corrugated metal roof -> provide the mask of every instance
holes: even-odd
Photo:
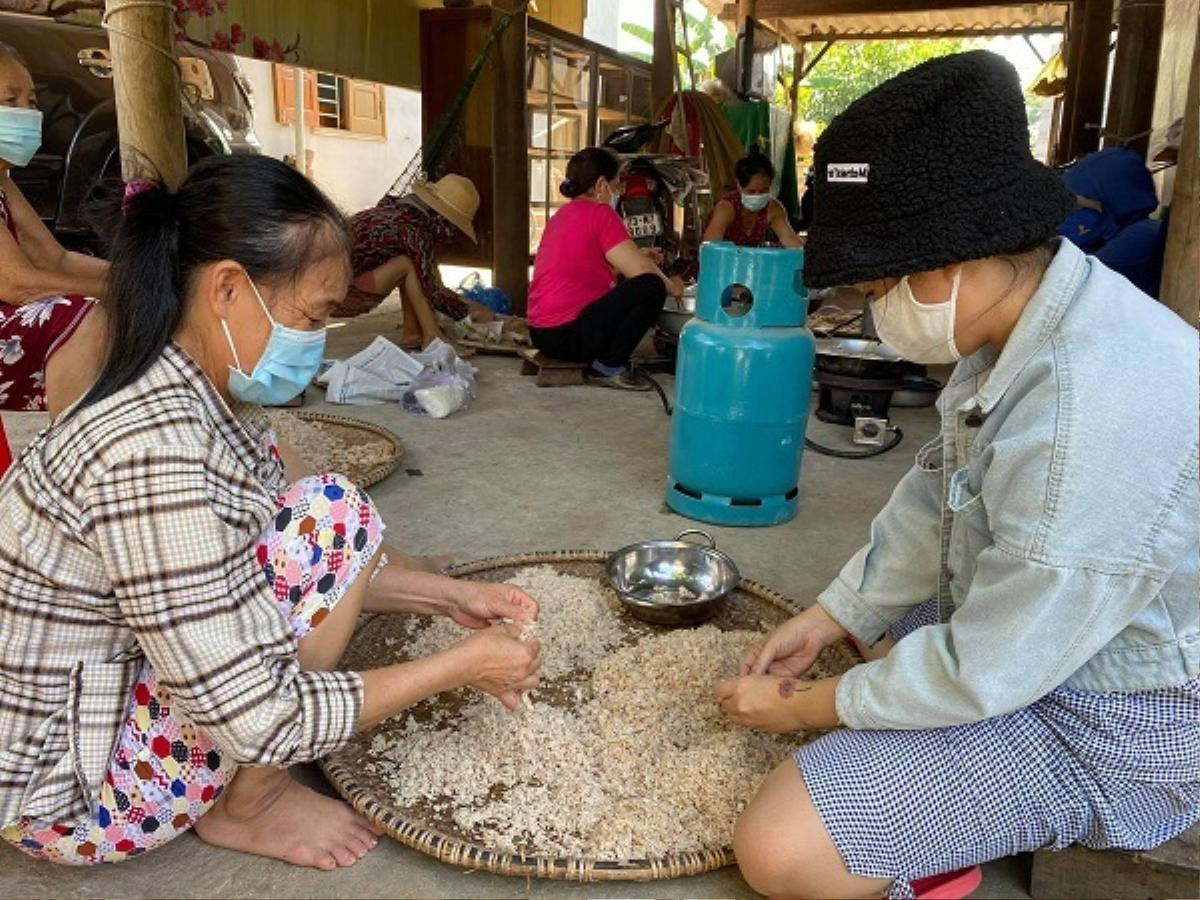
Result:
[[[813,16],[798,15],[764,19],[763,24],[779,31],[787,38],[806,40],[833,38],[856,40],[896,37],[950,37],[994,33],[1060,29],[1065,27],[1069,3],[1044,2],[1015,5],[975,6],[919,12],[885,12],[849,15]],[[719,15],[727,11],[727,0],[701,0],[710,10]],[[880,7],[886,7],[886,0],[881,0]],[[797,8],[803,8],[803,2],[797,2]]]

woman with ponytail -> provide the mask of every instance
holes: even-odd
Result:
[[[117,225],[111,243],[110,346],[98,379],[81,401],[36,438],[0,487],[0,795],[0,837],[30,855],[71,865],[121,861],[160,846],[194,825],[202,840],[323,870],[352,864],[376,844],[378,830],[346,805],[303,788],[285,769],[335,751],[359,732],[435,693],[471,684],[515,709],[521,692],[537,685],[538,644],[518,637],[538,611],[536,602],[514,587],[462,582],[388,563],[381,518],[368,496],[338,473],[301,477],[284,460],[256,405],[288,401],[308,383],[323,356],[325,319],[344,296],[350,278],[349,234],[334,205],[302,175],[265,156],[211,158],[196,165],[175,194],[140,182],[103,218]],[[333,671],[363,611],[440,613],[478,631],[463,642],[425,658],[364,672]]]
[[[10,177],[11,169],[29,164],[41,141],[41,112],[37,109],[35,89],[30,73],[15,50],[0,42],[0,410],[48,410],[54,416],[79,397],[91,383],[103,351],[103,310],[96,307],[96,300],[102,293],[108,265],[102,260],[63,249]],[[0,427],[0,448],[3,444],[3,431]],[[0,474],[6,467],[0,458]]]
[[[650,386],[628,373],[631,354],[661,313],[667,293],[680,296],[683,282],[665,276],[634,242],[614,208],[619,192],[619,161],[608,149],[593,147],[581,150],[570,159],[560,192],[571,201],[556,211],[547,224],[537,252],[528,301],[528,321],[533,345],[553,358],[589,364],[588,376],[596,384],[630,390],[648,390]],[[617,284],[616,274],[624,278]]]

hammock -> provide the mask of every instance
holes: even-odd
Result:
[[[415,181],[434,181],[443,174],[461,144],[461,130],[462,112],[497,40],[516,16],[525,14],[530,0],[524,0],[519,7],[500,16],[493,24],[477,58],[472,65],[463,84],[439,120],[432,133],[405,167],[388,192],[388,196],[402,196],[410,192]]]

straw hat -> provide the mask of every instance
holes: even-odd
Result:
[[[472,222],[480,204],[479,193],[469,178],[456,174],[447,174],[433,184],[417,183],[413,188],[413,193],[423,202],[458,228],[473,241],[478,242]]]

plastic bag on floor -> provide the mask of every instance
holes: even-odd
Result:
[[[415,415],[443,418],[466,406],[475,395],[475,367],[461,360],[452,347],[439,340],[434,341],[421,353],[413,356],[425,363],[425,369],[415,377],[403,395],[402,404],[407,411]]]
[[[368,347],[348,359],[335,362],[322,377],[325,382],[328,402],[360,405],[384,402],[399,402],[410,384],[426,367],[427,363],[416,355],[411,355],[384,337],[378,335]]]

